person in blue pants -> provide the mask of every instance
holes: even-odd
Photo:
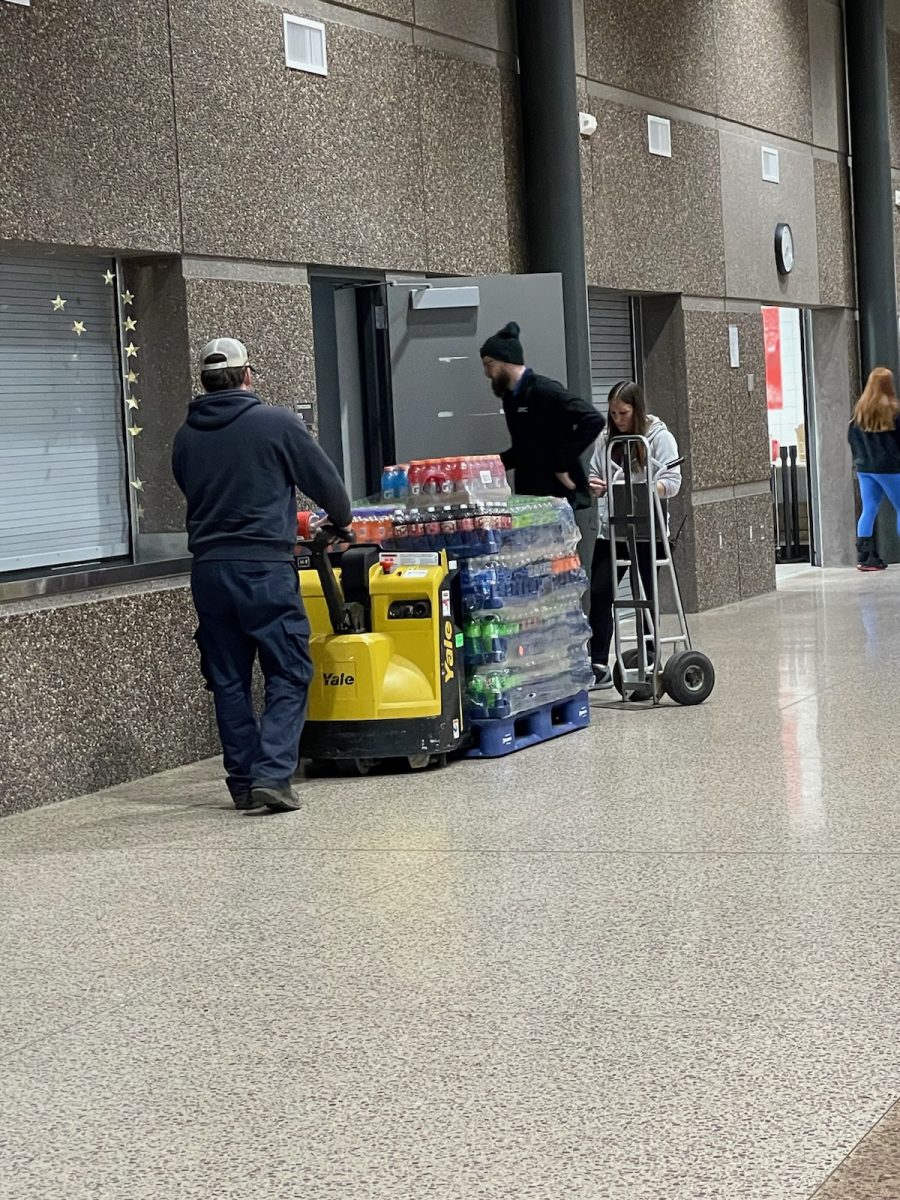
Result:
[[[236,810],[268,809],[277,812],[295,811],[300,803],[292,787],[312,671],[308,649],[309,627],[302,604],[294,558],[297,535],[297,488],[327,512],[330,521],[352,541],[350,501],[338,472],[295,412],[263,404],[253,388],[253,372],[244,343],[224,336],[208,343],[201,353],[201,382],[205,392],[190,403],[187,418],[174,439],[172,462],[174,476],[187,501],[188,542],[192,557],[191,590],[198,618],[197,639],[202,674],[213,694],[228,786]],[[252,671],[257,657],[265,682],[265,708],[257,720],[252,697]]]
[[[854,408],[848,434],[862,501],[862,512],[857,525],[857,568],[862,571],[884,571],[886,564],[877,554],[874,537],[875,523],[882,500],[887,497],[896,511],[900,533],[900,402],[896,396],[892,371],[879,366],[870,373],[865,389]]]

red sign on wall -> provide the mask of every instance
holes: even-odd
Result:
[[[778,308],[764,307],[762,311],[764,329],[767,399],[767,407],[771,410],[781,410],[783,406],[783,397],[781,349],[780,313]]]

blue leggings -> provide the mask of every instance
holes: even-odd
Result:
[[[887,496],[896,511],[898,520],[898,533],[900,533],[900,474],[880,474],[859,472],[858,478],[862,501],[862,513],[858,521],[857,536],[861,538],[867,538],[873,535],[876,518],[883,498]]]

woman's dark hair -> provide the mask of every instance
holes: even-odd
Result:
[[[201,384],[206,392],[210,393],[239,388],[243,384],[247,367],[230,367],[213,371],[201,372]]]
[[[608,405],[618,402],[627,405],[632,408],[634,414],[633,433],[642,436],[646,436],[650,425],[643,389],[635,381],[623,380],[614,385],[608,396]],[[644,464],[644,446],[636,446],[633,453],[633,464],[643,470]],[[612,452],[613,461],[621,466],[624,454],[622,446],[615,446]],[[615,432],[611,428],[609,437],[615,437]]]

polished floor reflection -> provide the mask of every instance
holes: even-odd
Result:
[[[897,681],[900,676],[900,566],[879,577],[809,571],[786,580],[777,594],[694,619],[694,641],[716,661],[719,687],[707,707],[648,711],[597,701],[592,729],[496,763],[461,764],[436,775],[308,783],[308,808],[294,817],[239,816],[228,810],[213,762],[2,821],[0,839],[0,1196],[5,1200],[276,1198],[679,1200],[895,1200],[900,1194],[900,945]]]

